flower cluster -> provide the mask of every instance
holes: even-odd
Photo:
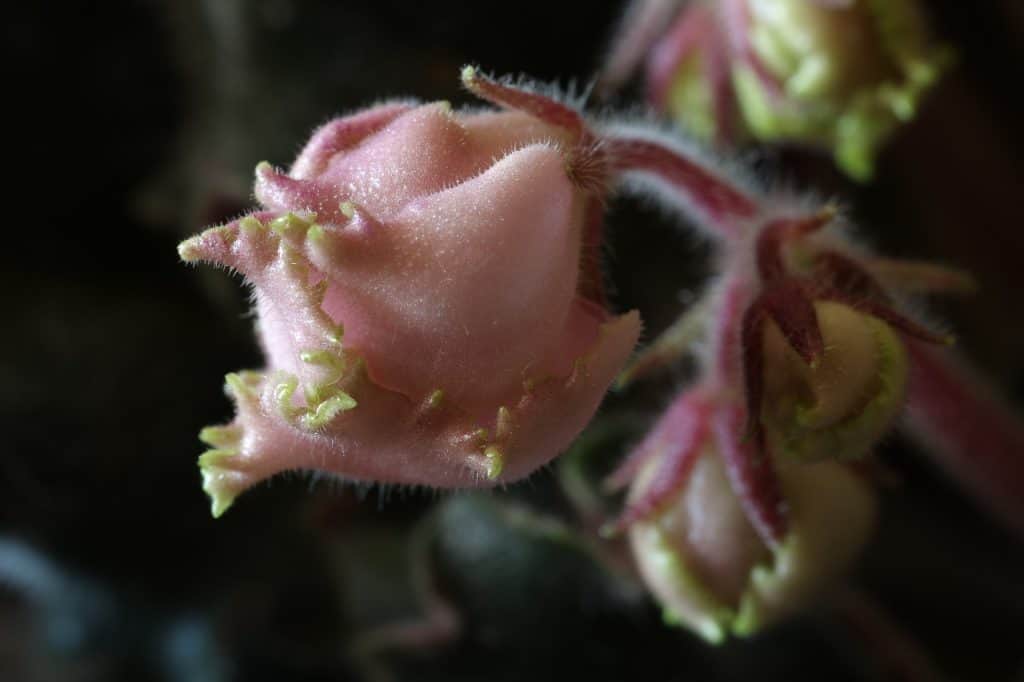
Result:
[[[783,199],[754,197],[758,212],[736,226],[727,221],[717,233],[723,254],[721,274],[704,298],[636,358],[624,375],[631,379],[693,349],[700,353],[700,375],[695,387],[685,390],[609,480],[612,489],[630,486],[627,507],[608,532],[628,531],[638,569],[671,621],[689,627],[711,641],[746,635],[809,605],[834,584],[869,538],[876,514],[870,469],[859,466],[907,408],[909,433],[936,453],[939,462],[978,494],[980,501],[1014,527],[1024,528],[1020,493],[1024,487],[1024,425],[977,379],[943,350],[953,339],[912,319],[903,302],[914,293],[964,293],[974,288],[970,276],[933,264],[880,258],[852,242],[843,220],[831,206],[816,212],[786,207]],[[700,331],[706,336],[704,344],[692,343]]]
[[[939,266],[880,258],[853,244],[836,210],[811,211],[733,177],[693,149],[630,123],[595,124],[570,105],[527,86],[496,81],[467,66],[462,75],[465,87],[502,110],[458,113],[445,104],[387,103],[320,128],[287,174],[261,163],[255,191],[263,209],[181,243],[182,259],[217,263],[241,272],[253,286],[266,369],[227,375],[227,387],[238,408],[235,421],[200,434],[213,447],[199,458],[205,485],[217,516],[245,489],[283,470],[317,470],[348,479],[450,487],[488,486],[519,479],[554,458],[584,427],[635,346],[640,328],[638,315],[610,313],[600,271],[603,208],[615,187],[647,192],[687,214],[719,247],[721,272],[704,298],[620,376],[633,377],[697,348],[700,377],[670,407],[609,482],[630,489],[626,509],[608,531],[628,531],[639,572],[672,619],[717,642],[730,634],[747,635],[807,604],[843,572],[870,534],[876,513],[870,479],[850,464],[869,454],[908,403],[910,432],[933,447],[941,463],[1006,520],[1024,529],[1024,428],[991,391],[939,348],[951,339],[911,319],[902,300],[909,294],[967,290],[970,278]]]
[[[808,604],[846,568],[869,537],[876,513],[871,483],[847,464],[869,453],[902,412],[909,376],[908,343],[946,344],[950,338],[930,331],[900,312],[891,292],[879,279],[883,274],[891,287],[943,289],[968,285],[964,277],[934,266],[876,259],[854,248],[840,232],[826,227],[839,221],[834,211],[827,209],[809,216],[767,216],[751,224],[751,234],[729,241],[726,271],[704,305],[699,305],[710,336],[699,387],[682,393],[610,481],[612,487],[631,486],[627,509],[609,531],[628,529],[638,567],[672,619],[717,642],[729,634],[746,635]]]

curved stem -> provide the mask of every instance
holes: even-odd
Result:
[[[752,298],[753,285],[745,276],[734,274],[719,284],[720,289],[716,298],[712,303],[710,317],[713,321],[711,326],[709,340],[709,365],[707,369],[709,376],[708,384],[714,392],[727,394],[742,385],[742,328],[744,316]]]
[[[607,154],[610,172],[658,183],[670,199],[682,204],[717,237],[735,240],[741,236],[743,223],[759,213],[758,201],[749,193],[722,174],[712,170],[714,165],[679,147],[644,135],[641,131],[619,130],[603,135],[603,151]]]
[[[1018,532],[1024,535],[1024,423],[992,388],[956,360],[951,353],[916,342],[908,342],[908,348],[913,360],[906,427],[910,434],[925,445],[928,452],[944,470],[970,490],[980,502]]]
[[[785,537],[788,529],[787,514],[780,483],[770,458],[765,453],[761,443],[753,439],[742,439],[742,431],[745,411],[738,406],[722,405],[715,415],[713,424],[719,451],[723,459],[730,484],[751,524],[766,545],[771,548],[777,548]]]
[[[882,679],[891,682],[940,682],[944,678],[920,642],[888,613],[886,609],[865,593],[848,588],[838,595],[833,606],[840,620],[863,645],[867,653],[881,669]]]

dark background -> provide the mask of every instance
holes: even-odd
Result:
[[[15,682],[82,680],[548,680],[571,675],[593,680],[893,680],[872,648],[824,603],[816,613],[753,641],[713,649],[662,625],[656,609],[574,542],[553,542],[507,511],[511,500],[573,521],[554,468],[495,495],[471,496],[310,485],[304,477],[278,480],[247,494],[223,519],[211,520],[195,463],[199,427],[228,418],[230,407],[220,388],[224,372],[260,365],[243,287],[222,273],[179,265],[174,248],[180,239],[248,207],[252,168],[263,159],[285,166],[316,124],[386,96],[467,101],[457,87],[459,66],[472,61],[499,73],[525,72],[542,80],[590,79],[621,10],[619,2],[347,2],[267,0],[122,0],[105,2],[22,2],[4,8],[3,35],[5,166],[0,322],[0,680]],[[976,299],[934,306],[960,334],[963,350],[1018,399],[1024,386],[1022,162],[1024,155],[1024,10],[1020,2],[930,2],[937,29],[961,53],[959,66],[882,159],[878,180],[868,188],[849,185],[820,157],[793,150],[747,150],[748,157],[770,178],[846,198],[869,240],[896,256],[930,257],[972,270],[983,286]],[[983,514],[909,445],[894,436],[879,455],[890,469],[882,527],[851,582],[893,616],[954,680],[1009,680],[1021,674],[1024,607],[1022,543]],[[611,207],[608,270],[619,308],[639,307],[653,334],[678,312],[680,298],[706,274],[703,246],[656,213],[622,200]],[[366,645],[365,632],[424,612],[416,585],[425,581],[454,601],[468,626],[463,636],[429,647]],[[606,422],[649,419],[679,376],[608,402]],[[619,453],[615,438],[598,446]]]

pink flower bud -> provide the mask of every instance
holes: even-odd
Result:
[[[883,3],[858,0],[721,0],[733,55],[732,81],[741,118],[754,138],[767,141],[793,141],[831,149],[839,166],[856,180],[870,179],[877,153],[892,133],[915,116],[921,102],[950,63],[950,52],[933,41],[922,5],[918,0],[889,0]]]
[[[710,427],[732,409],[685,394],[677,400],[634,454],[633,462],[642,462],[631,487],[626,515],[632,552],[644,582],[664,608],[667,621],[689,628],[711,642],[720,642],[729,635],[746,636],[807,607],[842,576],[870,536],[876,518],[876,504],[870,485],[842,464],[831,462],[778,467],[779,506],[787,512],[788,530],[777,540],[766,539],[750,515],[749,505],[737,495],[736,461],[728,456],[731,420],[725,419],[717,430]],[[776,467],[767,461],[760,466]]]
[[[285,469],[316,469],[352,479],[451,487],[490,485],[523,477],[558,454],[586,424],[637,340],[640,322],[635,312],[615,318],[605,308],[586,232],[600,222],[600,203],[570,177],[567,155],[575,132],[518,112],[457,113],[444,104],[389,104],[331,122],[317,132],[286,175],[263,163],[257,168],[256,195],[266,209],[183,242],[179,250],[184,261],[212,261],[241,272],[254,289],[260,338],[267,357],[266,370],[228,376],[228,387],[238,414],[231,425],[205,430],[201,437],[215,447],[200,458],[205,487],[219,516],[242,490]]]

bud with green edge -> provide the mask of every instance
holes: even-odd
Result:
[[[711,643],[720,643],[730,636],[748,637],[772,624],[812,606],[844,574],[869,538],[876,519],[876,502],[869,484],[842,464],[828,462],[779,468],[778,473],[789,517],[789,530],[774,548],[765,543],[746,516],[740,500],[734,493],[722,458],[715,447],[706,447],[678,492],[654,514],[630,525],[629,535],[632,551],[644,582],[663,608],[666,622],[688,628]],[[634,481],[630,498],[642,497],[653,482],[658,463],[655,457]]]
[[[860,181],[870,178],[879,148],[900,124],[913,119],[923,95],[932,87],[951,59],[948,49],[933,44],[923,12],[916,0],[851,0],[829,3],[806,0],[729,0],[735,7],[728,23],[734,45],[740,46],[742,59],[734,59],[733,81],[742,118],[754,137],[763,140],[805,142],[831,149],[842,169]]]
[[[951,62],[951,51],[934,40],[919,0],[719,0],[688,4],[659,40],[649,47],[646,68],[650,100],[696,137],[732,145],[747,139],[808,145],[832,151],[838,165],[855,180],[870,180],[879,149],[900,126],[914,118],[921,101]]]
[[[775,455],[793,460],[848,459],[866,454],[888,430],[903,407],[908,375],[908,364],[904,344],[894,329],[881,320],[838,302],[816,301],[814,307],[825,350],[813,366],[806,363],[786,340],[775,323],[766,324],[764,336],[765,370],[763,407],[761,417],[770,451]]]

